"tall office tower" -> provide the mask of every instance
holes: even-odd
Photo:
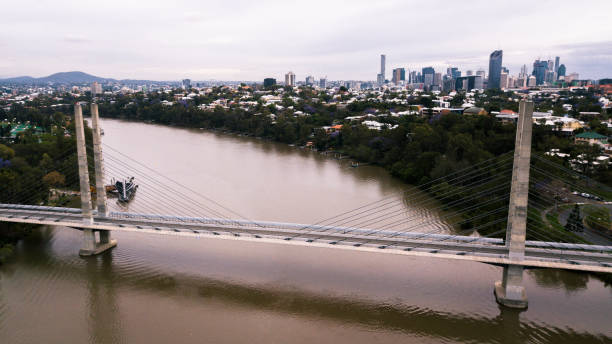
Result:
[[[545,76],[545,82],[549,84],[550,84],[554,83],[555,79],[555,72],[551,70],[547,70]]]
[[[434,79],[435,71],[433,67],[424,67],[426,68],[422,68],[422,75],[424,86],[430,86],[434,84]]]
[[[536,85],[540,85],[545,83],[546,77],[546,72],[548,68],[548,62],[543,60],[536,60],[533,65],[534,68],[532,74],[536,79]]]
[[[315,80],[313,76],[312,76],[307,76],[305,80],[306,85],[312,86],[313,84],[314,86]]]
[[[191,80],[189,79],[183,79],[182,82],[182,88],[186,90],[191,88]]]
[[[423,81],[423,76],[420,71],[419,73],[418,71],[416,79],[417,81],[415,82],[419,83],[422,83]]]
[[[326,88],[327,86],[327,81],[326,77],[324,78],[320,78],[319,83],[319,87],[322,88]]]
[[[500,80],[502,64],[503,50],[496,50],[490,54],[488,80],[488,89],[500,89]]]
[[[555,61],[551,60],[546,61],[548,62],[548,67],[547,69],[551,71],[554,71],[554,62]]]
[[[527,72],[527,67],[525,63],[521,68],[521,71],[520,76],[525,78],[526,80]]]
[[[461,71],[458,70],[458,68],[455,67],[451,68],[451,75],[453,79],[456,79],[461,76]]]
[[[485,71],[483,70],[479,70],[477,71],[476,72],[476,76],[480,76],[482,79],[483,81],[485,78]]]
[[[291,71],[290,71],[286,74],[285,75],[285,85],[288,86],[295,86],[295,74]]]
[[[558,69],[557,74],[559,79],[561,76],[565,76],[566,72],[566,68],[564,64],[561,64]]]
[[[442,86],[442,77],[441,73],[436,73],[435,72],[434,77],[433,85],[440,86]]]
[[[385,82],[384,76],[380,73],[378,74],[377,75],[377,84],[380,86],[382,86]]]
[[[405,81],[405,69],[403,68],[395,68],[397,69],[393,69],[392,78],[392,82],[396,84],[398,84],[402,81]]]
[[[386,61],[386,55],[382,54],[381,55],[381,64],[380,73],[382,76],[383,84],[386,78],[386,73],[385,69]]]
[[[416,83],[418,82],[417,77],[417,73],[416,71],[412,71],[411,73],[410,71],[409,83]]]
[[[560,64],[559,66],[560,61],[560,57],[558,56],[556,56],[555,59],[554,72],[557,73],[558,73],[558,71]]]
[[[504,71],[500,73],[499,87],[500,89],[504,89],[508,88],[508,73]]]

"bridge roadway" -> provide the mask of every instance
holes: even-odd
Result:
[[[509,260],[508,250],[502,239],[440,234],[391,231],[383,231],[368,229],[269,222],[190,217],[184,217],[116,212],[112,212],[106,217],[94,216],[93,223],[84,223],[81,209],[7,204],[0,204],[0,221],[9,222],[61,226],[83,229],[106,230],[202,237],[293,245],[321,247],[395,254],[403,255],[465,260],[504,265],[511,264],[538,268],[555,268],[584,271],[612,273],[612,246],[573,244],[536,241],[527,241],[524,260]]]

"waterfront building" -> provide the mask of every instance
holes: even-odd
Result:
[[[285,75],[285,85],[287,86],[291,86],[291,87],[295,86],[295,74],[291,71],[290,71],[286,74]]]
[[[502,64],[503,52],[502,50],[496,50],[490,54],[489,65],[489,70],[488,89],[500,89],[500,80],[502,68]]]

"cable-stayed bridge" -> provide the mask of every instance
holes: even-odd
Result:
[[[85,256],[97,254],[115,246],[117,241],[111,239],[111,231],[130,231],[143,233],[307,246],[425,257],[476,261],[504,266],[504,276],[495,289],[497,300],[507,306],[526,307],[527,302],[522,282],[522,272],[525,267],[565,269],[606,273],[612,273],[612,246],[563,242],[580,238],[555,227],[547,217],[549,210],[557,208],[559,194],[563,188],[590,191],[605,187],[582,177],[542,156],[531,157],[531,133],[533,102],[522,102],[514,151],[459,170],[419,186],[423,190],[436,196],[434,200],[412,189],[311,224],[301,224],[251,220],[188,187],[170,179],[112,147],[103,144],[101,140],[97,104],[91,104],[93,134],[92,145],[86,143],[81,105],[74,106],[77,140],[76,155],[73,148],[55,159],[69,161],[61,171],[68,178],[78,178],[80,185],[81,209],[40,205],[41,185],[33,183],[28,196],[5,197],[0,204],[0,221],[9,222],[72,227],[83,231],[84,241],[80,253]],[[141,185],[137,198],[142,201],[126,209],[107,202],[105,184],[109,180],[106,171],[113,175],[135,175]],[[96,196],[93,208],[89,172],[95,174]],[[432,209],[444,210],[439,214],[433,214]],[[559,175],[568,175],[566,179],[559,181]],[[415,211],[406,212],[407,205]],[[70,163],[79,165],[76,171]]]

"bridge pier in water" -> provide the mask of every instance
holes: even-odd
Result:
[[[85,138],[84,131],[84,124],[81,105],[77,102],[75,105],[75,125],[77,141],[77,150],[81,197],[81,206],[84,224],[92,224],[94,221],[92,209],[91,195]],[[104,176],[101,146],[101,140],[99,122],[98,105],[92,102],[91,107],[93,138],[96,191],[97,217],[107,217],[106,197],[106,193],[103,176]],[[117,245],[117,241],[112,239],[108,230],[99,230],[99,236],[101,238],[97,242],[95,231],[92,229],[83,228],[83,245],[79,252],[80,256],[89,256],[99,254]]]
[[[534,106],[533,101],[520,101],[516,136],[510,199],[506,237],[506,246],[508,250],[508,256],[510,260],[519,263],[524,259],[525,250],[529,181],[532,128],[532,118]],[[504,306],[515,308],[527,308],[528,303],[523,282],[523,266],[519,264],[509,264],[504,267],[502,280],[495,283],[494,291],[497,302]]]

